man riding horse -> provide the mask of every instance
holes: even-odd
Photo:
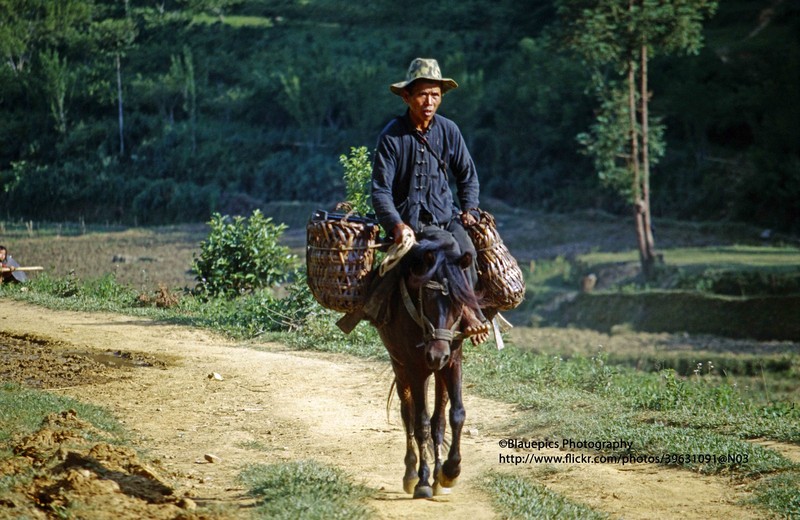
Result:
[[[466,271],[473,289],[478,281],[475,248],[464,228],[478,223],[476,217],[472,212],[479,207],[479,184],[476,168],[460,130],[454,122],[436,113],[444,94],[458,86],[453,79],[443,77],[436,59],[416,58],[411,62],[405,80],[391,85],[390,91],[401,97],[407,106],[406,113],[391,120],[379,136],[372,174],[372,202],[378,221],[398,245],[412,236],[418,238],[446,233],[463,254],[470,253],[472,260]],[[489,337],[490,325],[480,310],[466,309],[460,331],[477,345]],[[456,207],[448,180],[448,170],[453,174],[460,208]]]
[[[436,60],[417,58],[411,62],[405,81],[390,85],[391,91],[402,98],[408,108],[404,115],[394,118],[382,131],[378,142],[372,174],[372,204],[379,222],[394,242],[371,281],[363,306],[346,314],[336,324],[347,334],[363,319],[368,319],[377,330],[389,354],[395,376],[394,381],[406,434],[406,449],[403,488],[417,498],[428,498],[454,485],[461,472],[460,438],[466,415],[462,397],[462,341],[467,336],[477,345],[488,338],[490,328],[475,289],[478,279],[476,250],[466,228],[480,225],[477,215],[479,186],[476,169],[459,128],[450,120],[436,114],[444,93],[457,87],[455,80],[443,78]],[[429,415],[427,404],[427,383],[432,376],[435,382],[433,415]],[[460,210],[456,206],[448,180],[448,170],[454,178]],[[448,450],[445,446],[445,429],[448,421],[452,432]],[[486,316],[495,317],[497,310],[492,302],[486,309]],[[433,444],[433,461],[429,460],[428,447]]]

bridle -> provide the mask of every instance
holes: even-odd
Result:
[[[440,340],[450,342],[463,339],[465,337],[462,332],[457,330],[462,318],[461,314],[449,329],[436,328],[430,321],[424,313],[423,302],[423,290],[427,289],[439,291],[445,296],[449,295],[448,279],[444,277],[443,284],[432,280],[420,285],[419,289],[417,305],[414,304],[408,291],[405,281],[400,281],[402,299],[405,307],[408,313],[423,330],[423,342],[426,343],[433,340]]]

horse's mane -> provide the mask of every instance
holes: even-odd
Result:
[[[454,301],[474,309],[478,309],[480,305],[479,298],[475,293],[460,263],[462,255],[455,241],[435,237],[421,239],[406,256],[403,269],[408,273],[409,280],[415,285],[420,285],[432,280],[440,281],[445,277],[448,281],[448,287]],[[428,253],[432,253],[434,261],[427,269],[423,270],[426,266],[425,258]]]

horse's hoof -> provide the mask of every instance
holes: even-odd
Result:
[[[418,476],[410,479],[403,479],[403,488],[406,493],[411,494],[415,492],[415,487],[419,481]]]
[[[438,481],[434,483],[433,492],[434,496],[449,495],[452,491],[451,487],[445,487]]]
[[[461,470],[459,462],[452,462],[451,460],[447,460],[444,464],[441,472],[437,475],[437,479],[443,487],[450,487],[454,486],[456,481],[460,474]]]
[[[433,490],[430,486],[424,485],[415,487],[413,496],[416,500],[416,498],[433,498]]]
[[[450,488],[454,487],[457,481],[458,477],[448,478],[444,473],[440,474],[436,483],[443,488]]]

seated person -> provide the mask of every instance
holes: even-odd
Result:
[[[389,122],[380,135],[372,173],[372,201],[379,222],[396,243],[402,243],[404,233],[413,233],[418,236],[429,228],[438,228],[450,233],[462,252],[471,254],[474,262],[468,270],[468,277],[474,288],[477,282],[476,251],[465,229],[477,223],[477,219],[470,211],[478,208],[479,185],[476,168],[458,126],[450,120],[436,113],[444,94],[458,86],[453,79],[442,77],[437,60],[417,58],[410,65],[405,81],[390,85],[391,92],[401,97],[407,107],[405,113]],[[476,344],[484,342],[489,336],[489,323],[480,311],[476,313],[470,312],[464,315],[463,331]],[[456,207],[448,179],[450,175],[455,179],[460,208]]]
[[[16,271],[20,266],[10,255],[6,247],[1,245],[0,246],[0,283],[11,282],[25,282],[27,278],[26,274],[22,271]]]

